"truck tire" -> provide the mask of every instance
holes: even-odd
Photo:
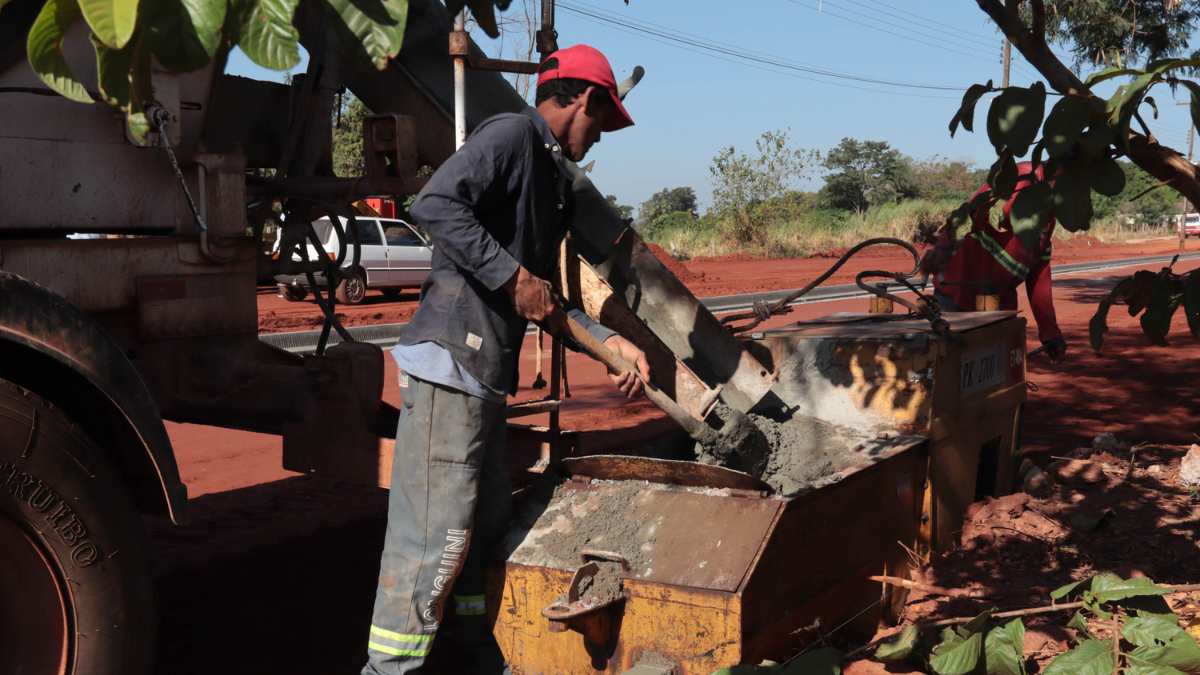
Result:
[[[347,271],[335,290],[337,302],[344,304],[359,304],[365,299],[367,287],[366,277],[360,269]]]
[[[0,378],[0,574],[0,673],[21,673],[25,675],[146,675],[151,672],[156,645],[156,613],[153,584],[141,520],[126,490],[100,448],[60,410],[33,393]]]

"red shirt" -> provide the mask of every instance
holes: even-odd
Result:
[[[1020,163],[1018,167],[1019,180],[1012,196],[1003,206],[1003,215],[997,228],[990,224],[988,206],[981,206],[971,217],[971,230],[960,241],[948,264],[935,278],[935,291],[951,299],[960,311],[974,310],[976,294],[995,294],[1000,296],[1000,309],[1017,310],[1016,287],[1024,281],[1032,312],[1038,326],[1039,338],[1044,342],[1061,336],[1053,304],[1050,262],[1055,221],[1052,217],[1044,230],[1037,251],[1028,251],[1012,231],[1009,217],[1016,194],[1030,185],[1030,163]],[[953,234],[943,230],[936,245],[954,247]],[[990,188],[985,184],[975,194],[979,194]],[[1039,166],[1036,177],[1041,178],[1043,168]]]

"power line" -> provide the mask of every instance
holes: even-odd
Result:
[[[664,39],[627,27],[604,21],[600,21],[579,13],[579,19],[636,37],[728,63],[818,84],[879,94],[931,100],[958,100],[958,97],[921,94],[865,87],[838,81],[824,80],[806,76],[794,71],[786,70],[728,57],[706,50]],[[560,5],[563,9],[569,12],[573,10]]]
[[[651,35],[662,39],[751,62],[825,77],[893,87],[953,92],[961,92],[963,87],[904,82],[871,77],[831,70],[789,60],[780,56],[757,52],[695,36],[688,36],[673,30],[657,28],[650,24],[625,18],[616,18],[599,11],[575,6],[566,2],[559,2],[560,6],[572,13]]]
[[[923,16],[915,13],[882,0],[872,0],[873,4],[884,6],[923,22],[933,25],[967,34],[974,35],[981,39],[988,40],[994,40],[997,35],[985,35],[971,31],[966,30],[952,24]]]
[[[795,0],[786,0],[798,6],[815,11],[821,14],[831,16],[868,29],[887,34],[922,45],[973,58],[991,60],[976,52],[970,52],[944,45],[929,42],[904,33],[875,26],[854,18],[826,9]]]
[[[867,3],[862,0],[821,0],[823,4],[832,4],[836,6],[843,2],[849,2],[868,11],[867,13],[843,6],[843,9],[873,21],[887,25],[894,25],[896,21],[904,22],[917,34],[937,40],[949,39],[956,40],[968,49],[982,49],[990,52],[995,46],[997,37],[1002,38],[1002,34],[987,36],[962,29],[949,23],[928,19],[914,13],[893,7],[903,13],[892,12],[879,6],[892,7],[886,3],[878,2]],[[1012,67],[1035,79],[1041,77],[1018,62],[1013,62]],[[927,24],[915,23],[912,18],[905,18],[905,14]],[[890,18],[880,19],[875,15],[882,15]]]

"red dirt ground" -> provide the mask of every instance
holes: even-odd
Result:
[[[743,256],[703,257],[680,263],[658,246],[651,245],[651,249],[698,297],[705,297],[768,290],[800,288],[830,267],[842,251],[831,252],[819,257],[796,259],[762,259]],[[1054,261],[1058,264],[1168,254],[1178,250],[1177,240],[1169,237],[1117,244],[1104,244],[1090,237],[1076,237],[1055,243]],[[274,289],[259,291],[259,328],[261,332],[284,332],[320,329],[322,318],[319,308],[311,298],[302,302],[289,302],[277,296]],[[345,325],[361,325],[407,322],[415,311],[418,298],[417,290],[413,289],[404,293],[399,300],[391,300],[372,290],[363,304],[356,306],[339,305],[335,311]],[[858,254],[828,280],[826,284],[852,284],[856,273],[868,269],[907,271],[913,268],[911,257],[893,245],[868,248]]]
[[[174,529],[155,519],[148,520],[156,563],[163,620],[159,637],[160,672],[175,675],[228,673],[233,674],[350,675],[361,666],[384,527],[386,493],[282,471],[278,437],[184,424],[168,424],[185,482],[189,484],[191,525]],[[1083,444],[1103,430],[1129,440],[1171,444],[1191,443],[1197,409],[1191,378],[1200,346],[1188,336],[1183,316],[1177,317],[1172,348],[1150,347],[1142,339],[1136,322],[1115,307],[1110,317],[1111,332],[1104,354],[1093,354],[1087,346],[1087,324],[1097,299],[1113,278],[1079,275],[1055,280],[1059,320],[1072,348],[1068,362],[1059,365],[1031,356],[1028,377],[1039,389],[1030,393],[1023,440],[1028,449],[1065,451]],[[573,396],[563,407],[564,427],[573,428],[627,427],[659,416],[646,401],[625,404],[607,382],[602,366],[573,355],[568,362]],[[831,258],[796,261],[689,261],[686,266],[700,277],[689,283],[700,295],[800,286],[826,267]],[[1162,240],[1117,246],[1059,246],[1055,257],[1063,262],[1171,253],[1177,243]],[[290,303],[260,294],[260,322],[277,330],[309,329],[303,318],[317,309],[310,303]],[[416,302],[378,302],[346,309],[349,324],[402,321],[412,312]],[[839,311],[863,311],[865,299],[800,306],[794,313],[771,321],[780,324]],[[522,355],[522,386],[534,378],[531,339]],[[389,366],[385,398],[396,403],[395,371]],[[865,261],[870,267],[886,267],[896,259],[882,256]],[[840,284],[853,277],[852,268],[831,281]],[[521,398],[543,395],[523,388]],[[1031,328],[1030,347],[1038,344]]]

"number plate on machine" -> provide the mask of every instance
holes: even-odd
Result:
[[[961,363],[960,380],[960,393],[964,395],[986,390],[1004,383],[1009,364],[1007,351],[1003,345],[991,345],[964,352]]]

